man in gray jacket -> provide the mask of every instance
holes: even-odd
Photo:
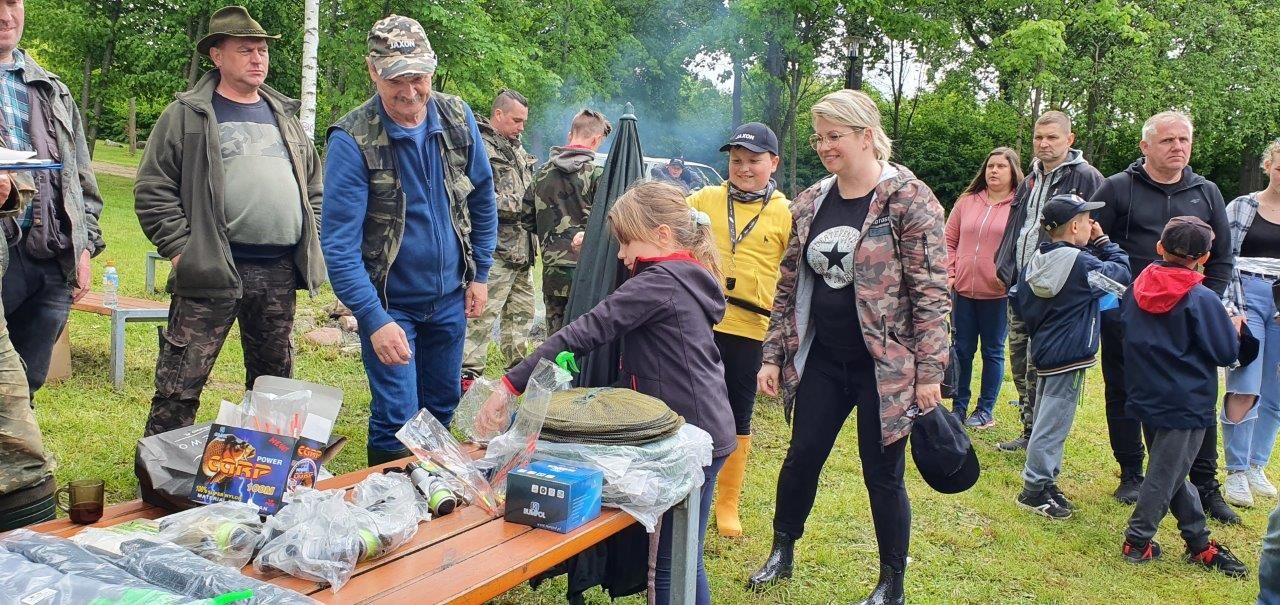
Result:
[[[1103,176],[1084,159],[1082,152],[1071,147],[1075,140],[1070,117],[1059,111],[1047,111],[1037,119],[1033,132],[1033,147],[1035,155],[1026,178],[1017,188],[1013,204],[996,259],[997,276],[1007,288],[1012,288],[1041,242],[1046,240],[1046,232],[1040,228],[1041,211],[1048,199],[1061,194],[1075,194],[1087,200],[1102,183]],[[1019,397],[1023,433],[1015,439],[997,444],[1000,450],[1010,452],[1026,449],[1032,431],[1037,383],[1037,373],[1028,353],[1029,339],[1027,327],[1009,308],[1009,346],[1011,371]]]
[[[0,9],[0,145],[13,149],[35,152],[37,157],[61,161],[62,170],[34,172],[36,193],[24,212],[1,222],[10,250],[10,261],[3,279],[3,304],[12,342],[23,361],[30,392],[34,394],[45,381],[54,344],[66,323],[72,302],[83,297],[90,287],[90,258],[106,248],[97,221],[103,207],[95,178],[90,168],[88,148],[81,119],[68,87],[55,75],[43,69],[19,47],[25,19],[23,3],[5,2]]]
[[[144,233],[173,266],[167,286],[172,295],[167,326],[161,333],[156,369],[156,389],[144,435],[156,434],[193,424],[202,390],[233,322],[239,320],[246,370],[246,390],[260,375],[291,376],[293,363],[291,335],[298,288],[314,292],[326,280],[318,233],[322,194],[322,169],[313,144],[296,117],[300,104],[264,84],[269,64],[267,39],[272,39],[243,7],[229,6],[212,14],[207,35],[196,47],[216,65],[190,90],[182,93],[164,110],[152,131],[135,183],[135,208]]]

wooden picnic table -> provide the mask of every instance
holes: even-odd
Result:
[[[258,574],[251,566],[244,569],[244,574],[309,595],[323,604],[419,605],[429,603],[480,604],[496,597],[628,527],[636,521],[626,513],[613,508],[603,508],[600,516],[567,535],[512,523],[491,516],[476,506],[463,506],[451,514],[423,523],[412,540],[396,551],[380,559],[361,563],[350,581],[336,594],[324,584],[280,574]],[[690,497],[676,508],[673,551],[672,603],[694,603],[696,565],[698,489],[692,489]],[[155,519],[168,512],[136,500],[106,508],[103,518],[91,527],[105,527],[136,519]],[[319,489],[349,489],[371,473],[381,472],[383,468],[401,466],[414,459],[410,458],[335,477],[317,484]],[[88,526],[77,525],[64,518],[30,527],[36,531],[69,538]],[[472,446],[470,453],[477,457],[482,453]]]
[[[115,308],[106,306],[103,302],[103,293],[90,290],[80,301],[74,302],[71,309],[107,316],[110,320],[110,364],[113,383],[116,389],[122,388],[124,383],[125,353],[125,323],[144,321],[151,322],[167,322],[169,303],[133,297],[119,296]]]

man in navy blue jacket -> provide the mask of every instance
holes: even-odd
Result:
[[[1050,241],[1041,244],[1026,266],[1022,278],[1015,288],[1015,306],[1030,335],[1032,360],[1038,376],[1032,431],[1023,472],[1024,488],[1017,498],[1018,505],[1055,520],[1070,518],[1073,507],[1057,485],[1065,441],[1081,397],[1085,370],[1095,364],[1100,341],[1099,300],[1108,293],[1096,284],[1109,280],[1125,285],[1130,279],[1127,255],[1104,234],[1098,224],[1090,220],[1089,212],[1102,206],[1072,194],[1062,194],[1051,197],[1042,209],[1041,226],[1048,232]]]
[[[363,358],[371,389],[368,453],[370,465],[410,455],[394,434],[421,409],[427,409],[447,427],[461,395],[459,379],[467,317],[478,317],[486,305],[488,276],[496,243],[497,217],[492,172],[473,113],[462,99],[430,89],[437,61],[421,25],[410,18],[393,15],[376,23],[369,35],[368,69],[378,94],[330,127],[325,164],[325,190],[321,232],[322,248],[334,291],[357,319]]]
[[[1200,495],[1186,478],[1201,447],[1206,429],[1215,427],[1218,384],[1217,368],[1233,363],[1238,355],[1240,322],[1232,323],[1218,295],[1202,284],[1206,277],[1195,269],[1207,261],[1214,234],[1209,225],[1195,216],[1179,216],[1169,220],[1155,249],[1163,257],[1144,268],[1123,300],[1121,315],[1125,327],[1124,354],[1130,372],[1143,379],[1128,382],[1127,407],[1147,427],[1149,455],[1147,473],[1126,531],[1122,552],[1129,562],[1144,563],[1160,556],[1162,548],[1152,539],[1164,514],[1172,511],[1186,545],[1187,560],[1235,576],[1245,576],[1248,570],[1229,550],[1210,539]]]

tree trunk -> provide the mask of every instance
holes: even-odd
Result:
[[[82,88],[79,104],[82,111],[88,108],[89,104],[89,99],[92,87],[92,53],[86,53],[84,61]]]
[[[109,82],[114,55],[114,50],[118,36],[117,26],[121,13],[121,2],[118,0],[111,5],[109,34],[106,43],[101,64],[99,93],[95,97],[93,105],[92,117],[89,121],[86,133],[87,145],[91,158],[94,152],[102,116],[103,101]]]
[[[732,55],[733,82],[732,97],[732,127],[736,129],[742,123],[743,119],[742,96],[743,98],[743,67],[741,57],[736,54]]]
[[[774,32],[768,32],[766,36],[765,70],[767,75],[765,85],[765,105],[763,109],[764,122],[772,128],[778,136],[784,137],[786,133],[782,130],[784,115],[784,110],[782,106],[782,92],[785,75],[786,63],[780,36]]]
[[[317,94],[317,61],[319,38],[318,0],[305,0],[302,64],[301,105],[300,122],[309,139],[314,140],[316,116]]]
[[[187,70],[187,89],[192,88],[199,79],[201,73],[200,69],[201,61],[201,53],[194,47],[197,42],[204,37],[206,30],[207,15],[199,14],[194,17],[194,33],[191,37],[193,46]]]

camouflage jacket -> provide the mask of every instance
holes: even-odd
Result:
[[[495,259],[501,259],[512,265],[531,266],[533,259],[532,251],[533,241],[531,234],[520,225],[523,197],[533,179],[533,169],[536,159],[525,150],[518,140],[512,140],[496,132],[485,117],[477,115],[476,119],[492,170],[499,224]]]
[[[362,260],[376,291],[386,305],[386,281],[403,239],[406,217],[406,199],[397,172],[397,158],[390,139],[381,121],[380,98],[376,95],[332,125],[328,131],[342,130],[353,138],[363,157],[368,175],[368,196],[363,227]],[[471,150],[474,144],[467,118],[467,106],[461,98],[434,90],[431,96],[442,124],[441,151],[453,230],[461,245],[464,265],[464,282],[470,282],[476,277],[476,262],[471,237],[471,217],[468,208],[468,196],[476,189],[468,174]]]
[[[540,242],[543,266],[576,267],[577,257],[571,250],[572,239],[576,233],[585,230],[595,192],[595,187],[603,169],[594,164],[594,152],[584,147],[565,147],[551,147],[549,161],[539,169],[524,196],[521,222],[525,229],[535,234]]]
[[[930,189],[904,167],[886,162],[854,251],[857,311],[868,350],[874,361],[880,404],[882,444],[890,444],[910,434],[912,421],[907,412],[914,405],[916,384],[941,384],[949,349],[946,319],[951,310],[947,285],[944,211]],[[785,410],[788,418],[795,405],[797,391],[814,336],[810,328],[810,308],[814,276],[804,265],[803,253],[814,216],[836,179],[830,176],[799,194],[791,204],[793,219],[790,242],[779,269],[781,274],[769,329],[763,347],[763,362],[781,366]]]
[[[178,93],[160,115],[149,136],[134,184],[135,211],[142,229],[162,257],[170,258],[182,254],[181,260],[170,273],[168,289],[179,296],[206,298],[241,298],[244,288],[232,258],[223,204],[225,194],[219,125],[211,102],[221,75],[216,69],[205,74],[191,90]],[[319,240],[319,225],[323,195],[323,169],[311,138],[305,133],[297,117],[300,103],[265,85],[258,90],[275,117],[298,183],[304,218],[302,236],[292,256],[298,272],[296,286],[314,294],[326,280],[326,270]]]

